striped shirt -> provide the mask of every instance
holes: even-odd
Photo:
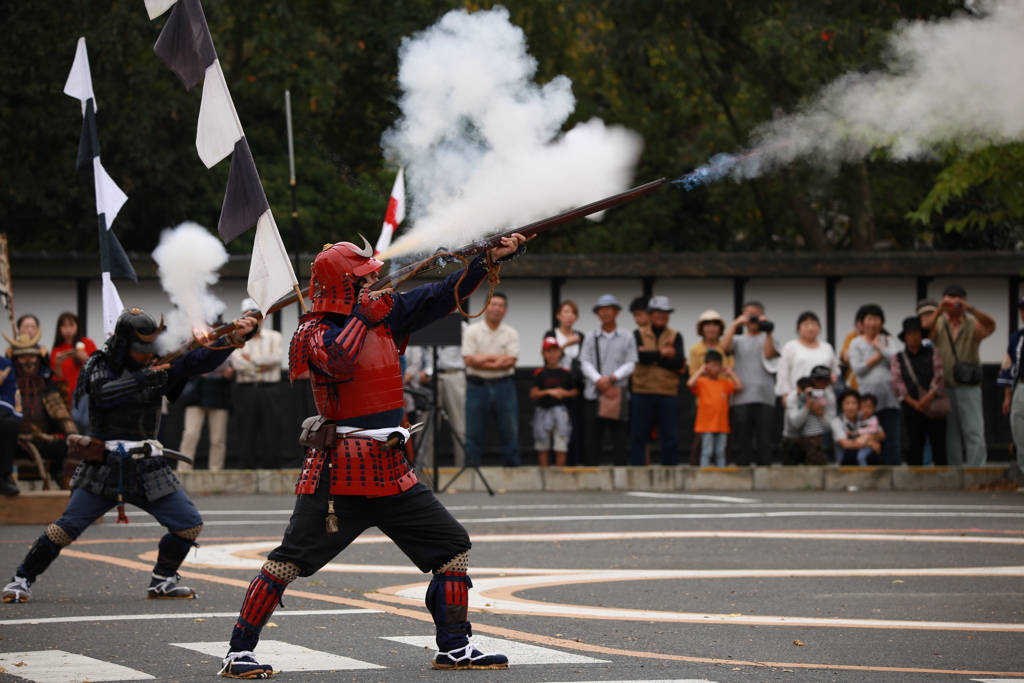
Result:
[[[617,328],[610,333],[598,329],[585,337],[580,354],[581,368],[585,378],[584,397],[589,400],[597,400],[598,396],[596,381],[603,376],[614,376],[616,385],[625,388],[638,360],[637,348],[632,334]]]

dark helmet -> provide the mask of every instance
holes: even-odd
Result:
[[[123,312],[115,325],[114,336],[126,342],[130,351],[140,353],[158,353],[156,338],[166,329],[162,317],[159,326],[152,316],[138,308],[132,308]]]

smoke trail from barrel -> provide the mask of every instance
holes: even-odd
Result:
[[[715,157],[709,164],[675,181],[686,190],[727,175],[739,180],[753,177],[802,159],[825,169],[835,169],[841,163],[861,160],[874,150],[885,150],[892,159],[899,161],[927,158],[951,142],[966,150],[1024,140],[1024,1],[1006,0],[973,4],[979,11],[942,20],[906,22],[898,26],[890,39],[884,69],[869,73],[848,73],[827,86],[811,103],[791,115],[780,116],[753,131],[751,150],[734,158]]]
[[[643,144],[637,133],[593,119],[562,133],[562,126],[576,107],[569,79],[560,75],[542,86],[533,82],[537,61],[528,54],[524,31],[510,23],[507,9],[497,8],[470,14],[463,10],[449,12],[434,26],[402,42],[398,80],[403,92],[400,102],[402,116],[381,140],[387,156],[405,167],[413,228],[397,239],[385,257],[461,244],[623,191],[628,188]]]
[[[194,330],[206,330],[226,308],[225,304],[210,292],[209,287],[219,281],[219,268],[227,262],[228,255],[221,240],[197,223],[185,222],[172,229],[162,231],[160,242],[152,255],[158,267],[158,273],[162,287],[176,308],[164,317],[168,328],[158,339],[164,352],[175,348],[192,337]]]

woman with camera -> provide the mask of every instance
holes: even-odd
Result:
[[[828,367],[832,373],[832,384],[836,381],[839,369],[838,359],[834,349],[830,343],[819,339],[821,328],[820,321],[817,315],[810,311],[806,311],[797,318],[797,338],[786,343],[782,349],[775,387],[775,395],[781,397],[785,408],[788,395],[796,389],[796,383],[800,378],[809,376],[812,369],[818,366]]]
[[[775,409],[774,376],[778,366],[779,350],[773,336],[774,324],[765,317],[763,304],[751,300],[744,305],[742,314],[731,323],[721,341],[721,348],[726,353],[732,353],[735,360],[735,373],[740,378],[743,388],[733,396],[731,418],[734,457],[737,465],[747,466],[753,463],[756,451],[756,464],[766,466],[771,464],[772,446],[771,440]]]

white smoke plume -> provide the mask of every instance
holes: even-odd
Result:
[[[211,324],[226,308],[225,304],[209,292],[209,287],[219,280],[218,269],[228,261],[228,255],[221,240],[197,223],[185,222],[172,229],[162,231],[160,242],[152,255],[158,266],[158,273],[162,287],[176,308],[164,318],[168,328],[159,338],[162,349],[166,352],[175,348],[191,338],[195,330],[209,330]]]
[[[768,170],[801,158],[826,168],[861,159],[874,149],[885,149],[894,160],[929,158],[940,145],[954,142],[966,150],[1024,139],[1024,1],[1003,0],[974,4],[978,14],[961,14],[945,20],[905,22],[896,28],[889,42],[884,71],[846,74],[825,88],[812,103],[793,115],[782,116],[758,128],[752,137],[752,149],[743,157],[717,157],[712,163],[677,181],[687,188],[730,174],[737,178],[755,177]]]
[[[634,132],[593,119],[561,135],[561,127],[576,106],[569,79],[561,75],[541,87],[533,82],[537,61],[528,54],[524,32],[510,23],[507,9],[500,7],[471,14],[463,10],[449,12],[436,25],[402,42],[398,79],[403,92],[400,102],[403,115],[381,140],[387,156],[404,165],[411,198],[413,228],[397,241],[386,255],[430,251],[441,245],[454,247],[487,235],[552,215],[628,189],[643,142]]]

